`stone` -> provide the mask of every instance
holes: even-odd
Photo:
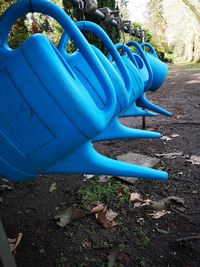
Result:
[[[125,162],[142,166],[147,167],[153,167],[159,163],[160,161],[160,159],[152,157],[145,155],[140,154],[131,152],[127,152],[129,153],[123,154],[117,157],[117,159]],[[132,184],[133,184],[140,178],[124,177],[121,176],[117,178],[119,178],[123,180]]]

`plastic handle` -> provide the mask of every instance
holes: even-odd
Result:
[[[134,41],[131,41],[126,44],[126,45],[130,47],[133,46],[137,49],[140,54],[140,55],[144,61],[145,64],[149,74],[148,85],[148,87],[150,87],[152,83],[153,79],[153,72],[149,62],[145,53],[140,44]]]
[[[122,51],[121,55],[122,55],[126,52],[128,56],[134,64],[135,65],[138,67],[138,64],[134,57],[132,52],[129,47],[125,44],[120,43],[116,43],[118,44],[115,44],[115,46],[118,50],[121,49],[122,49]],[[108,58],[111,60],[111,57],[110,54]]]
[[[157,59],[158,57],[158,56],[155,50],[152,46],[151,44],[147,43],[141,43],[140,46],[143,47],[148,47],[152,55],[156,57]]]
[[[8,35],[10,30],[12,26],[18,18],[27,14],[31,12],[36,12],[51,16],[58,22],[69,35],[76,45],[81,51],[92,67],[98,74],[98,79],[103,83],[105,92],[106,92],[107,102],[103,110],[104,112],[102,116],[102,110],[99,109],[98,110],[94,102],[94,107],[98,112],[100,117],[104,117],[107,121],[111,119],[114,113],[116,106],[116,96],[113,85],[110,80],[100,61],[83,35],[78,29],[74,22],[70,18],[61,8],[51,2],[47,0],[21,0],[14,4],[9,8],[6,11],[2,16],[0,20],[0,48],[4,48],[8,49]]]
[[[104,44],[108,49],[110,54],[111,54],[115,61],[119,70],[121,73],[124,80],[125,85],[128,92],[130,92],[132,87],[131,80],[131,79],[126,69],[126,67],[113,43],[103,29],[95,23],[88,21],[80,21],[76,23],[77,27],[82,31],[88,31],[93,33],[101,39]],[[69,38],[66,33],[64,33],[59,43],[59,49],[65,49]]]

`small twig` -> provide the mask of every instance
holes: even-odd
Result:
[[[200,234],[199,234],[195,236],[193,236],[183,237],[175,240],[178,242],[191,240],[195,240],[200,239]]]

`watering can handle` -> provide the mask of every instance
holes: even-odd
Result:
[[[150,51],[151,54],[157,58],[158,58],[158,56],[155,50],[152,46],[151,44],[147,43],[141,43],[140,46],[143,47],[148,47]]]
[[[140,44],[134,41],[131,41],[126,44],[129,47],[133,46],[137,49],[140,54],[140,55],[144,61],[145,64],[149,74],[149,78],[148,81],[149,87],[151,86],[153,79],[153,72],[149,62],[145,54],[145,53]]]
[[[133,55],[132,52],[129,47],[125,44],[121,43],[117,43],[116,45],[115,43],[115,47],[118,49],[122,49],[122,55],[126,52],[129,57],[133,63],[137,66],[138,66],[138,64]],[[110,54],[108,56],[109,60],[112,60],[112,58]]]
[[[88,31],[93,33],[101,39],[104,44],[108,49],[110,53],[114,59],[117,65],[119,70],[121,73],[125,83],[127,91],[130,92],[131,90],[131,79],[126,69],[126,67],[124,63],[118,53],[115,47],[110,39],[107,35],[102,28],[95,23],[88,21],[80,21],[76,23],[77,27],[82,31]],[[58,45],[59,49],[64,50],[66,49],[67,41],[68,43],[69,38],[66,32],[62,34],[62,36]]]
[[[103,88],[104,88],[107,100],[107,103],[103,109],[104,113],[102,113],[102,110],[98,109],[93,101],[91,102],[94,106],[92,107],[99,113],[98,116],[102,117],[102,122],[108,121],[112,118],[116,105],[116,95],[112,84],[107,74],[96,55],[87,41],[83,35],[78,29],[74,22],[70,18],[62,9],[53,3],[47,0],[22,0],[17,2],[7,9],[5,13],[1,16],[0,21],[0,50],[2,49],[6,50],[10,49],[8,43],[8,35],[10,30],[12,26],[18,18],[27,14],[31,12],[36,12],[51,16],[60,24],[67,33],[69,33],[70,37],[83,54],[94,70],[98,73],[97,77],[100,82],[103,83]]]

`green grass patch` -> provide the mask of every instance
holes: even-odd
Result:
[[[79,190],[79,195],[83,204],[84,207],[88,207],[93,203],[97,201],[99,201],[108,204],[109,202],[113,202],[117,205],[119,205],[129,201],[131,190],[132,187],[130,186],[125,185],[119,181],[115,179],[111,179],[111,180],[105,183],[98,182],[98,178],[97,178],[93,180],[87,185]]]
[[[136,241],[137,246],[141,248],[141,249],[145,249],[150,247],[151,245],[151,240],[148,236],[147,232],[141,227],[137,228],[136,229],[134,235],[135,235]]]

